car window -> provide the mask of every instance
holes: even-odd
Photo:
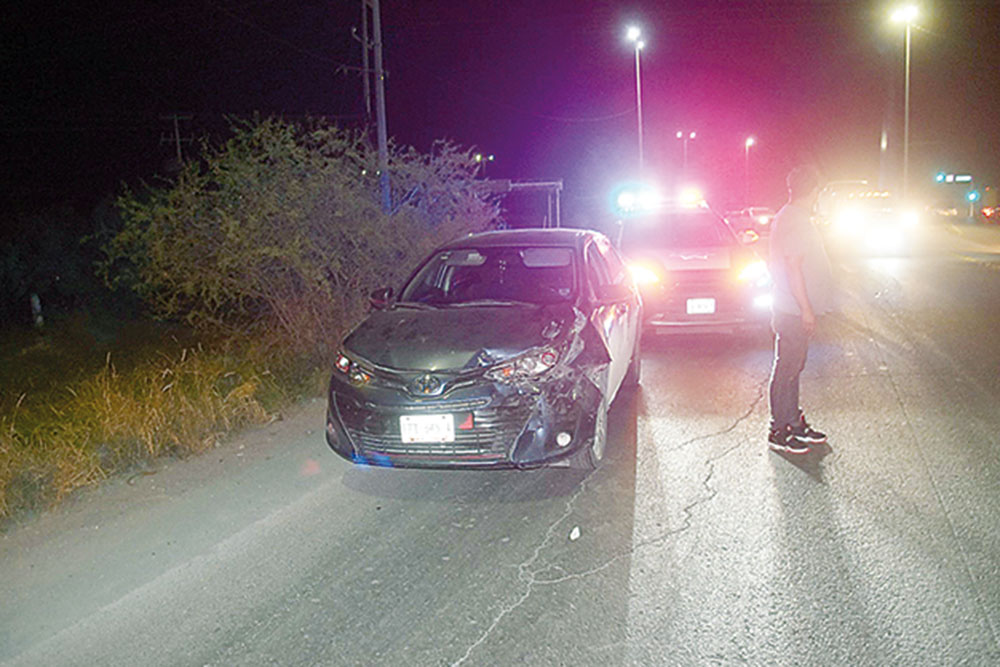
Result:
[[[592,293],[596,294],[599,287],[612,284],[610,273],[606,262],[600,251],[594,243],[587,246],[586,253],[587,272],[588,282],[593,290]]]
[[[402,290],[399,300],[437,305],[451,305],[484,300],[523,301],[533,303],[552,303],[571,300],[575,295],[575,266],[573,249],[566,247],[486,247],[482,248],[449,250],[438,253],[429,259]]]
[[[697,210],[688,212],[668,214],[631,219],[625,222],[622,237],[622,245],[626,254],[640,250],[659,247],[676,248],[716,247],[722,245],[736,245],[738,241],[723,221],[707,210]]]
[[[626,280],[628,276],[628,272],[624,263],[616,249],[609,242],[601,239],[596,244],[603,258],[604,258],[609,274],[611,284],[620,284]]]

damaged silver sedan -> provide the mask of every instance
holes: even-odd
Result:
[[[597,232],[565,229],[493,231],[460,238],[435,251],[419,266],[396,297],[391,287],[372,293],[373,312],[343,342],[330,381],[326,441],[336,453],[359,464],[406,467],[531,468],[545,465],[596,468],[605,453],[608,409],[621,387],[639,384],[640,368],[641,301],[629,272],[608,239]]]

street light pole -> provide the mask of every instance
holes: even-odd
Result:
[[[910,103],[910,75],[911,33],[911,24],[907,21],[905,32],[905,74],[904,97],[904,145],[903,168],[902,199],[907,201],[908,179],[909,145]]]
[[[911,32],[912,25],[919,13],[916,6],[910,5],[896,10],[891,17],[894,22],[905,22],[904,91],[904,126],[903,149],[902,194],[902,199],[906,201],[908,193],[909,134],[910,78]]]
[[[750,149],[755,143],[755,138],[751,136],[745,140],[745,167],[744,171],[745,183],[745,205],[749,207],[750,205],[750,181],[749,158]]]
[[[682,166],[682,174],[686,178],[688,161],[688,141],[696,139],[696,132],[692,131],[691,132],[677,131],[675,135],[677,139],[682,140],[683,149],[682,150],[683,157]]]
[[[643,150],[643,132],[642,109],[641,86],[640,52],[644,46],[644,41],[640,40],[641,30],[635,26],[630,26],[627,31],[627,36],[628,40],[634,43],[636,87],[637,111],[638,149],[639,174],[641,178],[644,169]]]

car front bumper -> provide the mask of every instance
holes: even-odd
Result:
[[[508,384],[482,380],[433,398],[416,398],[397,390],[353,386],[335,373],[330,383],[326,429],[327,444],[337,453],[356,464],[396,467],[445,468],[530,468],[551,465],[567,465],[570,458],[589,442],[595,410],[600,402],[600,391],[586,375],[574,369],[559,369],[543,381]],[[451,414],[455,425],[454,440],[449,442],[403,442],[400,418],[407,415],[438,415]]]

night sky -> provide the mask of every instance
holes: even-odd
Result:
[[[666,185],[680,181],[682,145],[673,135],[678,130],[698,132],[688,146],[689,180],[698,180],[719,208],[743,202],[746,136],[758,140],[749,155],[751,197],[759,204],[780,205],[786,169],[804,160],[817,164],[829,178],[880,178],[879,139],[884,126],[890,133],[889,179],[898,178],[902,138],[903,28],[888,23],[889,3],[865,1],[590,2],[382,0],[389,134],[398,143],[425,149],[442,137],[497,155],[486,175],[522,179],[564,179],[567,210],[584,220],[601,209],[613,184],[637,176],[637,149],[634,54],[623,33],[629,21],[641,25],[648,45],[641,55],[647,176]],[[180,124],[182,137],[221,133],[225,114],[321,115],[349,126],[363,122],[362,81],[354,69],[361,65],[361,46],[351,37],[351,26],[360,26],[361,1],[283,2],[276,0],[178,1],[170,2],[9,3],[3,8],[0,131],[4,204],[30,206],[71,198],[88,206],[126,181],[152,177],[174,154],[171,114],[191,116]],[[912,38],[911,169],[914,190],[929,184],[938,169],[972,172],[981,185],[1000,182],[1000,2],[984,0],[927,5]]]

